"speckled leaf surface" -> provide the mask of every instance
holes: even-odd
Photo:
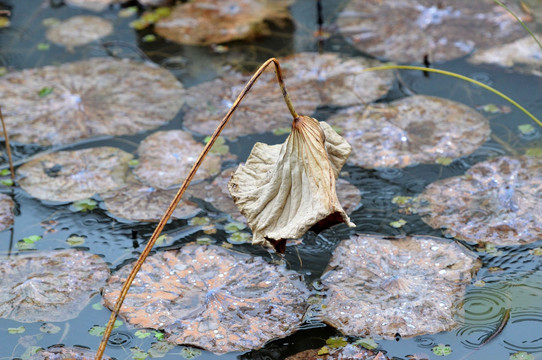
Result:
[[[344,347],[333,349],[326,349],[327,353],[320,354],[322,349],[316,349],[306,350],[296,354],[287,357],[285,360],[329,360],[340,359],[344,360],[348,359],[353,360],[388,360],[388,358],[381,352],[376,353],[372,351],[350,344],[348,344]]]
[[[183,103],[184,89],[173,75],[166,70],[153,65],[109,58],[93,58],[88,60],[58,65],[12,72],[0,78],[0,96],[3,100],[2,109],[10,137],[13,141],[46,145],[71,143],[85,138],[107,135],[120,135],[133,134],[165,124],[175,116]]]
[[[109,35],[113,32],[113,24],[109,21],[96,16],[75,16],[53,25],[46,31],[46,39],[55,44],[64,46],[69,50],[73,51],[74,47],[87,44]]]
[[[402,239],[394,239],[370,235],[356,235],[347,240],[342,241],[335,250],[328,266],[328,270],[322,277],[326,297],[322,311],[323,321],[337,328],[345,335],[379,337],[394,339],[397,333],[404,337],[448,331],[457,325],[457,321],[454,317],[454,311],[464,295],[466,285],[470,283],[473,274],[479,267],[479,263],[474,256],[461,246],[448,240],[426,236],[408,236]]]
[[[15,204],[12,198],[5,194],[0,194],[0,232],[10,227],[14,222],[14,214],[13,212]]]
[[[66,347],[57,345],[39,351],[35,354],[30,357],[29,360],[92,360],[96,357],[96,353],[90,350],[84,348],[72,347]],[[104,355],[103,359],[112,359],[109,357]]]
[[[177,250],[158,253],[147,258],[135,279],[121,309],[121,316],[135,326],[165,330],[167,340],[179,344],[189,344],[217,353],[258,349],[270,340],[287,336],[295,331],[301,323],[305,309],[308,293],[301,276],[280,266],[270,264],[260,258],[229,251],[221,247],[189,245]],[[112,307],[119,294],[122,284],[132,267],[128,265],[112,276],[104,292],[105,306]]]
[[[78,7],[88,10],[99,12],[106,10],[110,5],[114,4],[123,3],[129,0],[65,0],[66,4],[71,6]]]
[[[428,185],[418,198],[421,205],[417,211],[422,216],[422,220],[434,228],[444,228],[447,235],[472,242],[488,242],[500,245],[514,245],[527,243],[539,240],[542,236],[542,159],[534,157],[500,157],[479,163],[470,168],[465,175],[441,180]]]

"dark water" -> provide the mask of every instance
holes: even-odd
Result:
[[[116,32],[103,40],[106,46],[97,43],[77,48],[73,53],[51,44],[48,51],[37,50],[37,44],[46,42],[42,20],[51,17],[62,19],[90,12],[64,6],[58,0],[51,6],[36,0],[3,0],[0,7],[12,10],[11,27],[0,30],[0,66],[21,69],[85,59],[92,56],[115,56],[141,59],[144,55],[173,72],[186,87],[214,78],[224,64],[230,64],[252,70],[270,56],[282,56],[301,51],[316,51],[320,46],[311,34],[317,29],[315,0],[299,0],[290,8],[296,22],[274,31],[273,36],[249,43],[239,42],[228,44],[230,51],[220,55],[205,47],[180,46],[160,39],[149,43],[140,40],[149,30],[137,32],[127,25],[135,18],[118,18],[118,7],[100,14],[114,23]],[[462,307],[466,315],[461,326],[454,331],[395,341],[377,341],[390,357],[405,359],[410,354],[425,354],[434,359],[431,348],[438,344],[449,344],[453,350],[452,359],[508,359],[513,352],[526,351],[542,359],[542,258],[531,254],[531,249],[541,246],[541,241],[525,246],[499,248],[500,254],[479,253],[484,264],[476,279],[485,281],[485,287],[470,286]],[[417,215],[402,215],[391,201],[396,195],[413,196],[421,192],[426,185],[436,180],[464,173],[472,165],[495,155],[518,153],[541,144],[540,131],[528,138],[520,136],[517,125],[532,122],[523,114],[514,108],[511,113],[490,115],[493,138],[472,154],[456,160],[448,166],[422,165],[400,169],[367,170],[347,166],[348,177],[362,192],[362,206],[351,215],[357,232],[380,234],[422,234],[441,235],[440,230],[433,230],[423,223]],[[153,225],[128,223],[111,218],[101,207],[89,213],[74,212],[70,205],[47,204],[31,198],[21,190],[13,189],[18,211],[13,228],[0,233],[0,254],[16,253],[16,241],[32,235],[42,235],[43,239],[36,243],[37,250],[70,248],[65,239],[73,235],[86,237],[80,248],[102,255],[114,270],[136,258],[153,231]],[[54,324],[62,328],[56,335],[40,332],[40,324],[24,324],[0,318],[0,359],[22,357],[30,346],[48,347],[55,344],[76,345],[97,349],[100,339],[88,332],[94,325],[104,325],[110,316],[107,309],[96,310],[92,305],[101,302],[96,295],[76,319]],[[441,69],[453,71],[475,78],[508,94],[538,117],[542,118],[542,79],[518,74],[492,66],[474,66],[460,59],[436,65]],[[472,107],[492,103],[503,105],[504,101],[491,93],[458,80],[435,75],[425,76],[418,72],[405,71],[400,73],[401,80],[388,95],[388,100],[412,93],[434,95],[462,102]],[[341,225],[317,235],[307,234],[302,246],[288,248],[285,258],[287,265],[305,275],[308,284],[313,284],[322,273],[337,242],[353,232]],[[340,335],[337,331],[318,322],[310,322],[292,336],[269,343],[265,348],[244,354],[234,353],[218,356],[204,351],[199,359],[280,359],[302,350],[324,346],[326,338]],[[131,358],[133,348],[148,350],[153,340],[136,338],[135,331],[123,326],[115,330],[106,354],[121,359]],[[164,229],[174,240],[160,248],[174,248],[205,235],[200,228],[183,221],[173,221]],[[134,152],[139,142],[152,132],[137,135],[86,141],[66,148],[71,149],[110,145]],[[269,135],[243,137],[228,145],[241,161],[246,158],[255,141],[281,142],[283,138]],[[339,37],[334,36],[320,44],[323,50],[360,55]],[[46,148],[15,144],[15,157],[18,162]],[[323,1],[325,22],[330,24],[341,1]],[[499,326],[507,310],[511,317],[500,335],[485,345],[480,346]],[[261,249],[241,244],[237,250],[277,259]],[[182,111],[174,120],[158,130],[179,128],[182,122]],[[179,346],[168,353],[163,359],[180,358],[183,348]],[[392,228],[389,223],[400,218],[408,221],[401,229]],[[212,222],[222,223],[225,215],[207,212]],[[23,334],[9,334],[7,329],[25,326]],[[322,108],[316,115],[323,121],[331,112]],[[220,230],[215,237],[218,243],[226,240],[226,233]],[[502,272],[491,272],[490,267],[501,267]]]

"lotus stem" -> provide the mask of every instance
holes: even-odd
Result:
[[[535,35],[527,26],[512,10],[508,8],[505,4],[498,0],[493,0],[494,2],[503,8],[513,16],[531,36],[541,49],[542,49],[542,45],[538,39]]]
[[[14,185],[15,182],[15,176],[13,163],[11,150],[10,146],[8,133],[6,128],[1,106],[0,107],[0,119],[2,126],[5,140],[6,150],[8,157],[8,159],[10,170],[11,179]]]
[[[261,66],[247,83],[215,130],[210,139],[201,152],[187,176],[159,222],[147,244],[143,250],[124,283],[103,335],[96,355],[95,360],[101,360],[103,355],[113,328],[121,307],[132,283],[157,240],[170,217],[177,206],[204,159],[218,138],[221,132],[239,105],[242,100],[250,90],[256,81],[270,64],[274,64],[275,66],[277,80],[281,89],[285,101],[291,114],[295,120],[298,116],[291,101],[284,82],[280,65],[276,58],[270,58]]]

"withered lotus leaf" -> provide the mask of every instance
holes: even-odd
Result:
[[[393,339],[398,334],[403,337],[408,337],[450,330],[458,324],[454,316],[454,311],[464,295],[466,286],[480,266],[475,257],[459,245],[448,240],[427,236],[408,236],[402,239],[397,239],[368,235],[356,235],[341,242],[335,250],[328,266],[329,270],[322,275],[322,283],[325,288],[325,298],[321,313],[323,321],[337,328],[346,335],[378,337]]]
[[[42,321],[65,321],[77,317],[80,311],[85,307],[92,296],[98,293],[109,277],[109,269],[106,263],[99,256],[76,250],[53,251],[18,255],[0,259],[0,317],[26,323]]]
[[[134,174],[144,183],[159,188],[165,188],[182,183],[192,167],[204,147],[202,143],[195,141],[190,133],[180,130],[159,131],[151,135],[141,142],[138,148],[139,160],[139,164],[134,170]],[[218,154],[210,153],[206,157],[201,166],[196,174],[194,179],[204,179],[220,172],[221,164],[223,158],[234,159],[234,155],[228,154],[222,156]]]
[[[484,116],[468,106],[453,101],[430,96],[416,95],[400,99],[387,104],[377,104],[362,108],[353,107],[329,118],[328,122],[341,128],[343,135],[349,143],[354,144],[349,163],[366,168],[391,167],[403,167],[420,163],[436,163],[439,158],[457,158],[471,153],[488,139],[490,132],[489,122]]]
[[[67,49],[72,51],[74,47],[87,44],[107,36],[113,32],[113,24],[109,21],[96,16],[75,16],[52,26],[46,31],[46,38],[54,44],[66,46]]]
[[[306,350],[286,358],[285,360],[331,360],[335,359],[364,360],[388,360],[388,358],[381,352],[376,353],[358,346],[350,344],[347,344],[346,346],[338,348],[328,348],[326,354],[320,354],[320,349],[316,349]]]
[[[309,293],[300,275],[283,267],[267,263],[261,258],[230,251],[218,246],[206,246],[188,245],[178,250],[161,252],[148,257],[135,279],[120,311],[120,315],[129,323],[139,327],[160,329],[165,331],[166,340],[174,343],[194,345],[216,353],[257,349],[270,340],[287,336],[295,331],[301,323]],[[133,266],[129,265],[120,269],[110,280],[103,293],[106,306],[113,308],[124,281]]]
[[[466,55],[476,48],[486,48],[514,40],[524,36],[524,30],[514,18],[492,0],[456,0],[441,5],[432,0],[350,0],[337,18],[338,31],[357,48],[372,55],[399,62],[422,62],[425,56],[429,56],[430,61],[446,61]],[[519,7],[511,2],[506,4],[517,14],[521,14]]]
[[[109,58],[94,58],[87,60],[59,65],[12,72],[0,78],[0,96],[3,100],[2,109],[11,140],[26,143],[38,143],[43,145],[64,144],[86,138],[107,135],[120,135],[133,134],[163,125],[175,116],[183,103],[184,89],[173,75],[166,70],[153,65]]]
[[[129,0],[64,0],[67,5],[78,7],[97,12],[105,11],[110,5],[118,3],[123,3]]]
[[[12,225],[14,221],[14,215],[13,211],[15,204],[11,197],[5,194],[0,194],[0,232],[6,229]]]
[[[473,166],[463,175],[440,180],[427,186],[418,199],[420,206],[417,210],[423,221],[434,228],[445,228],[446,234],[459,239],[476,242],[488,242],[500,245],[514,245],[528,243],[539,240],[542,236],[542,159],[535,157],[511,157],[503,156],[479,163]]]
[[[123,187],[129,172],[128,162],[132,159],[132,155],[116,148],[110,147],[99,147],[88,149],[69,151],[60,151],[39,157],[23,165],[17,170],[18,182],[21,187],[32,196],[42,200],[51,201],[68,202],[80,200],[91,197],[96,193]]]
[[[96,353],[87,349],[83,348],[73,347],[67,347],[56,345],[46,349],[42,349],[35,354],[30,357],[29,360],[91,360],[95,359]],[[111,359],[111,357],[103,356],[104,359]]]
[[[278,21],[290,18],[287,8],[294,0],[197,0],[174,6],[170,15],[161,19],[156,23],[154,28],[157,34],[178,43],[190,45],[209,45],[268,34],[269,30],[264,21]]]
[[[336,194],[335,184],[340,170],[346,161],[351,149],[350,145],[327,124],[307,116],[300,116],[292,122],[292,132],[283,144],[269,146],[263,143],[256,143],[245,165],[241,165],[233,175],[228,187],[234,201],[246,219],[253,233],[253,243],[280,248],[287,239],[297,239],[310,229],[318,231],[342,222],[350,226],[354,226],[340,204]]]

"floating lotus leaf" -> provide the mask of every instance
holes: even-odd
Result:
[[[109,277],[109,270],[107,265],[99,256],[76,250],[53,251],[18,255],[0,259],[0,317],[26,323],[48,321],[60,322],[75,318],[86,305],[91,297],[99,291]]]
[[[169,16],[158,21],[154,28],[157,34],[178,43],[192,45],[208,45],[253,37],[266,34],[270,31],[264,21],[278,21],[290,18],[287,8],[294,1],[288,0],[197,0],[187,3],[176,5]]]
[[[158,67],[126,60],[117,60],[110,58],[94,58],[88,60],[54,66],[12,72],[0,78],[0,96],[3,100],[2,109],[11,140],[26,143],[39,143],[43,145],[70,143],[80,139],[105,135],[118,135],[133,134],[160,126],[172,119],[183,104],[184,91],[182,86],[171,73]]]
[[[302,322],[308,293],[301,276],[280,266],[269,264],[261,258],[233,252],[217,246],[206,246],[188,245],[179,250],[162,252],[148,257],[135,279],[119,313],[128,322],[139,327],[160,329],[165,331],[166,340],[179,344],[194,345],[216,353],[223,353],[231,351],[243,351],[260,348],[270,340],[287,336],[294,332]],[[128,265],[112,276],[104,292],[105,305],[112,308],[120,292],[121,287],[132,266]]]
[[[326,297],[322,311],[323,321],[337,328],[346,335],[378,337],[393,339],[398,334],[403,337],[408,337],[450,330],[457,325],[454,313],[456,307],[464,295],[466,286],[471,281],[472,275],[479,267],[479,262],[461,246],[448,240],[426,236],[408,236],[402,240],[368,235],[355,235],[348,240],[342,241],[335,250],[329,264],[329,270],[322,277],[322,283],[325,287]]]
[[[338,201],[335,188],[336,179],[351,150],[351,146],[327,124],[306,116],[300,116],[293,121],[291,133],[283,144],[269,146],[263,143],[256,143],[245,165],[241,165],[233,175],[228,187],[234,201],[246,219],[253,233],[253,244],[260,244],[273,247],[281,253],[286,240],[299,238],[310,229],[318,231],[342,222],[354,227]]]
[[[465,175],[441,180],[429,185],[418,198],[422,206],[417,210],[423,221],[434,228],[446,228],[446,234],[463,240],[478,242],[488,242],[500,245],[511,245],[522,244],[540,240],[542,236],[542,159],[533,157],[499,157],[472,166]]]
[[[352,108],[329,118],[328,122],[341,128],[344,136],[354,147],[349,160],[352,164],[367,168],[390,167],[403,167],[420,163],[435,163],[442,158],[457,158],[471,153],[488,139],[490,132],[489,122],[485,117],[470,107],[453,101],[430,96],[416,95],[394,101],[389,104],[372,105],[364,109]]]
[[[525,32],[516,19],[491,0],[457,0],[440,4],[432,0],[351,0],[338,16],[337,23],[340,33],[357,48],[369,54],[400,62],[422,62],[426,54],[434,61],[445,61],[464,56],[476,48],[487,48],[523,37]],[[506,3],[515,13],[521,14],[521,10],[513,4]]]
[[[241,103],[225,128],[220,135],[231,139],[244,135],[268,132],[287,125],[291,122],[291,116],[285,103],[274,73],[268,70],[261,76]],[[183,125],[189,130],[198,134],[207,135],[212,134],[250,78],[239,73],[233,72],[225,76],[193,87],[187,91],[185,112]],[[301,81],[297,78],[290,79],[286,77],[286,84],[291,98],[298,112],[308,114],[312,113],[319,104],[319,96],[315,84],[308,86],[305,80]]]
[[[100,194],[108,211],[115,216],[126,219],[145,222],[158,222],[161,218],[175,196],[177,189],[166,190],[154,188],[140,183],[134,180],[129,182],[127,186],[123,188]],[[181,201],[171,216],[174,219],[180,219],[194,216],[201,211],[197,205],[189,201]]]
[[[56,345],[39,351],[35,354],[30,357],[29,360],[94,360],[96,353],[87,349],[75,347],[73,348]],[[111,358],[103,355],[103,359],[111,359]]]
[[[284,360],[328,360],[339,359],[362,360],[388,360],[388,358],[381,352],[376,353],[372,351],[350,344],[348,344],[344,347],[338,348],[326,348],[323,354],[321,349],[317,349],[307,350],[288,357]]]
[[[469,62],[476,64],[486,63],[499,65],[505,67],[512,67],[519,72],[542,76],[542,50],[531,36],[527,36],[510,43],[496,46],[489,49],[478,51],[469,58]],[[537,38],[541,39],[542,35],[538,33]]]
[[[14,221],[14,215],[13,211],[15,204],[11,197],[4,194],[0,194],[0,232],[6,229],[12,225]]]
[[[72,151],[60,151],[37,158],[21,166],[17,171],[19,185],[32,196],[42,200],[51,201],[70,202],[89,198],[98,192],[102,192],[123,187],[129,172],[128,163],[134,156],[119,149],[111,147],[99,147],[95,148]]]
[[[123,3],[129,0],[63,0],[68,5],[83,8],[89,10],[99,12],[106,10],[110,5],[118,3]]]
[[[188,133],[180,130],[172,130],[170,131],[162,131],[154,133],[141,142],[138,148],[139,158],[139,164],[134,170],[135,175],[143,182],[157,188],[166,188],[170,186],[179,184],[183,182],[204,147],[204,145],[194,140],[192,136]],[[223,156],[211,153],[207,156],[193,179],[203,179],[219,173]],[[229,154],[227,158],[234,159],[233,155]]]
[[[46,31],[46,37],[49,41],[58,45],[66,46],[68,50],[72,50],[76,46],[84,45],[107,36],[113,32],[113,26],[111,22],[96,16],[75,16],[52,26]]]

